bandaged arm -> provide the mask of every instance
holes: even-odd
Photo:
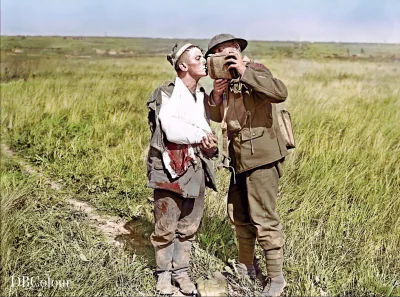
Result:
[[[162,129],[165,133],[168,141],[173,143],[180,144],[197,144],[201,143],[203,137],[206,137],[207,135],[206,131],[197,126],[187,122],[183,119],[175,116],[169,116],[161,110],[159,118],[160,120]]]

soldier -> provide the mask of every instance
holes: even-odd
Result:
[[[188,114],[195,118],[207,119],[206,123],[209,127],[210,111],[208,105],[208,98],[203,89],[197,85],[199,78],[206,76],[205,60],[201,51],[198,47],[188,43],[176,45],[167,58],[177,73],[176,81],[168,81],[154,91],[147,102],[149,124],[151,132],[151,138],[147,162],[148,186],[154,189],[154,203],[155,229],[151,236],[151,241],[155,249],[156,271],[158,278],[156,288],[159,294],[172,294],[174,290],[171,280],[178,284],[182,292],[186,294],[196,294],[196,288],[188,274],[191,246],[200,223],[204,208],[205,186],[216,190],[214,172],[211,159],[217,155],[217,139],[211,134],[204,134],[197,144],[193,143],[185,143],[187,137],[191,142],[194,135],[182,135],[185,139],[179,140],[179,135],[185,122],[181,125],[171,124],[167,115],[162,119],[158,116],[173,102],[172,98],[182,99],[182,114]],[[191,133],[193,126],[188,128],[180,134]]]
[[[279,296],[287,284],[282,273],[284,240],[279,217],[276,211],[279,178],[282,176],[282,163],[287,152],[278,124],[275,104],[285,101],[288,95],[285,85],[279,80],[273,77],[270,71],[262,64],[252,61],[240,54],[247,47],[247,41],[228,34],[221,34],[211,38],[206,56],[217,53],[226,54],[228,69],[236,71],[239,77],[231,80],[216,79],[209,98],[212,111],[219,110],[219,114],[213,112],[212,120],[220,122],[223,133],[224,156],[228,158],[233,169],[228,195],[228,213],[231,223],[235,226],[238,243],[238,271],[244,274],[255,276],[254,262],[255,244],[257,239],[265,254],[267,272],[269,281],[262,292],[263,296]],[[227,137],[230,141],[228,148]]]

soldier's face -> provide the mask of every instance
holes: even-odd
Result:
[[[227,54],[230,52],[235,51],[239,51],[240,53],[240,47],[238,43],[230,41],[223,43],[218,46],[214,51],[214,53],[220,53]]]
[[[197,48],[191,48],[188,52],[188,57],[186,63],[189,75],[190,75],[194,78],[199,78],[203,77],[207,75],[206,68],[206,61],[203,56],[202,52]]]

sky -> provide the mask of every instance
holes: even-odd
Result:
[[[239,37],[251,40],[314,41],[371,42],[400,43],[400,0],[247,0],[243,1],[225,0],[112,0],[1,0],[1,35],[66,35],[144,37],[177,38],[210,38],[219,33],[229,33]]]

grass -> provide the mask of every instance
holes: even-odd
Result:
[[[1,103],[2,142],[10,146],[17,156],[11,158],[2,153],[2,216],[2,295],[82,296],[93,295],[153,295],[155,283],[152,273],[154,261],[148,237],[152,231],[151,192],[146,186],[145,161],[149,136],[145,103],[152,90],[175,75],[162,54],[169,52],[171,40],[88,38],[84,40],[37,37],[1,37],[2,62]],[[286,104],[294,121],[297,147],[286,160],[278,207],[286,237],[284,270],[288,281],[287,295],[316,296],[366,295],[393,296],[400,295],[399,281],[400,277],[400,222],[398,216],[400,209],[400,112],[399,64],[396,52],[398,45],[310,44],[250,42],[249,56],[260,60],[287,84],[290,96]],[[228,176],[226,172],[218,172],[219,193],[208,192],[206,208],[191,265],[193,277],[207,276],[209,270],[222,269],[237,257],[234,235],[224,210]],[[125,250],[105,242],[102,234],[90,227],[89,219],[80,212],[72,211],[65,201],[70,197],[87,201],[101,212],[116,215],[131,221],[141,237],[141,246]],[[70,279],[72,284],[68,289],[10,287],[11,275],[41,276],[46,274],[53,279]],[[126,49],[129,53],[113,56],[95,54],[95,49]],[[20,162],[29,164],[43,175],[26,175]],[[51,190],[46,184],[49,179],[62,185],[62,191]],[[365,56],[352,57],[362,46]],[[209,89],[212,82],[206,78],[202,83]],[[252,291],[244,284],[242,294]],[[12,53],[16,47],[24,51],[20,54]],[[261,251],[257,250],[262,270]],[[78,57],[91,54],[90,58]]]
[[[105,244],[102,240],[102,236],[89,227],[84,215],[79,212],[72,212],[63,201],[64,196],[57,193],[51,193],[47,187],[38,185],[38,180],[34,181],[22,175],[11,160],[5,160],[7,175],[2,181],[2,185],[8,189],[2,193],[2,218],[7,218],[7,222],[2,221],[2,296],[78,296],[96,296],[103,295],[106,290],[109,295],[118,296],[128,296],[140,294],[153,294],[151,290],[143,291],[146,287],[151,289],[152,272],[146,264],[133,254],[124,252],[115,246]],[[69,281],[69,285],[64,287],[39,286],[39,280],[47,280],[49,275],[52,280]],[[34,277],[37,287],[28,286],[24,288],[16,286],[18,277],[27,276]],[[8,185],[12,175],[20,175],[17,187]],[[14,275],[14,287],[11,281]]]

